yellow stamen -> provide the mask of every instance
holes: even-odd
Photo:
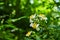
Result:
[[[31,35],[32,31],[30,31],[25,35],[29,37]]]
[[[33,23],[32,28],[36,29],[37,25],[36,23]]]

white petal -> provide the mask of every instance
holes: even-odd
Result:
[[[36,28],[37,31],[41,30],[39,29],[41,28]]]
[[[31,22],[30,27],[32,27],[33,23],[32,24]]]
[[[34,22],[32,21],[34,20],[30,19],[30,23]]]
[[[40,26],[39,25],[38,23],[36,27]]]

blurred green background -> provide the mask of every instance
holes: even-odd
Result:
[[[0,40],[60,40],[60,0],[0,0]],[[34,27],[38,26],[36,25],[38,22],[39,26],[38,29],[34,28]],[[30,19],[32,19],[31,21],[30,23]],[[44,19],[47,18],[47,20]],[[37,16],[40,15],[39,17]],[[33,23],[32,25],[30,24]]]

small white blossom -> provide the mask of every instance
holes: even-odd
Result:
[[[36,16],[36,14],[33,15],[32,16],[31,14],[30,19],[34,19]]]
[[[39,24],[35,23],[31,23],[30,26],[31,27],[35,29],[38,28]]]
[[[47,17],[45,15],[41,14],[37,16],[41,17],[40,18],[40,20],[47,20]]]
[[[33,19],[35,19],[36,15],[36,14],[32,15],[30,17],[30,22],[33,22],[32,18]]]

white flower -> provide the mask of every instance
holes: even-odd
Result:
[[[32,16],[31,14],[30,19],[34,19],[36,16],[36,14],[33,15]]]
[[[32,15],[30,17],[30,22],[33,22],[33,18],[34,20],[36,18],[36,14]]]
[[[34,29],[38,28],[39,24],[35,23],[31,23],[30,26],[31,27]]]
[[[47,20],[47,17],[45,15],[41,14],[37,16],[41,17],[40,18],[40,20]]]

